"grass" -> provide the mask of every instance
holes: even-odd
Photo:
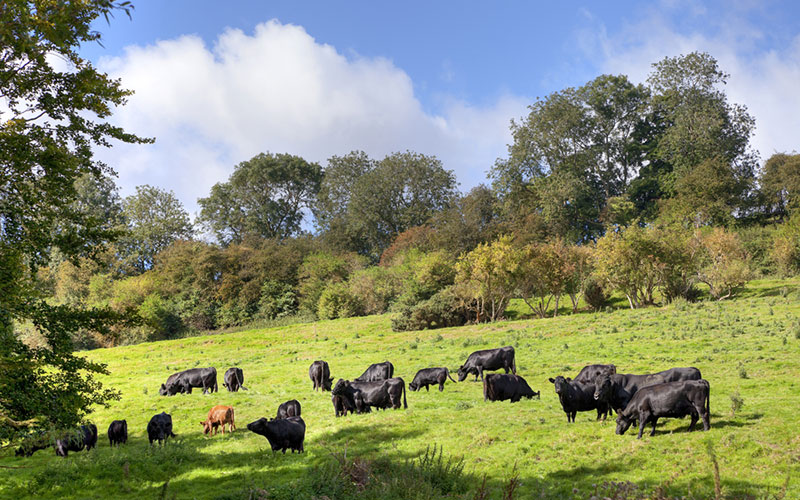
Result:
[[[565,314],[554,319],[528,319],[421,332],[391,332],[389,316],[343,319],[152,343],[86,352],[88,358],[107,363],[111,373],[103,382],[121,391],[123,399],[90,415],[101,432],[98,449],[58,459],[50,448],[23,460],[6,448],[0,456],[0,498],[324,498],[424,498],[446,493],[453,498],[503,498],[511,488],[516,498],[588,498],[594,494],[670,496],[744,498],[800,498],[800,414],[797,402],[800,391],[800,281],[763,280],[751,283],[736,300],[593,313]],[[643,373],[679,366],[697,366],[711,385],[712,431],[687,433],[688,419],[663,419],[655,436],[637,440],[634,428],[617,437],[613,421],[594,422],[594,412],[579,413],[575,424],[569,425],[547,378],[558,374],[575,375],[585,363],[614,362],[622,373]],[[307,371],[313,359],[327,359],[334,377],[354,378],[369,364],[389,359],[408,384],[418,369],[433,366],[457,368],[471,351],[505,345],[515,346],[518,370],[535,390],[542,390],[541,399],[515,403],[484,403],[480,382],[447,383],[444,392],[408,392],[409,409],[335,418],[329,393],[313,393]],[[265,438],[246,431],[246,424],[263,416],[273,417],[280,402],[298,398],[307,427],[305,454],[273,455]],[[160,397],[157,388],[174,371],[198,366],[216,366],[222,393]],[[199,423],[213,404],[234,405],[238,431],[205,439]],[[150,416],[163,411],[172,414],[177,439],[164,448],[148,447],[145,429]],[[110,449],[105,432],[112,419],[128,419],[129,443],[118,449]],[[243,368],[248,391],[228,394],[222,386],[222,373],[232,365]],[[360,485],[352,473],[368,478]],[[742,403],[732,410],[733,395]]]

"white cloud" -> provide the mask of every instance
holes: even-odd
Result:
[[[620,32],[609,35],[601,24],[596,31],[593,56],[600,60],[600,70],[605,73],[626,73],[634,82],[643,82],[651,70],[651,64],[666,57],[697,51],[708,52],[717,59],[722,70],[730,74],[726,90],[730,102],[745,105],[756,120],[756,130],[751,144],[760,152],[763,161],[775,152],[800,150],[800,138],[797,133],[800,127],[800,29],[792,40],[772,49],[764,49],[766,34],[748,20],[752,11],[761,7],[757,5],[743,5],[728,12],[712,12],[705,9],[693,9],[694,2],[687,3],[679,0],[662,2],[652,7],[648,14],[635,23],[629,24]],[[688,29],[679,27],[677,19],[695,27]]]
[[[147,47],[129,46],[121,57],[101,59],[99,67],[114,77],[122,78],[123,86],[136,92],[125,107],[119,109],[113,120],[132,132],[157,138],[154,145],[118,146],[97,155],[118,170],[122,194],[129,194],[137,184],[149,183],[173,190],[192,213],[197,209],[196,198],[206,196],[214,183],[226,180],[236,164],[264,151],[287,152],[323,163],[329,156],[359,149],[379,158],[394,151],[409,149],[438,156],[448,168],[455,170],[463,189],[485,181],[485,172],[497,156],[503,155],[509,139],[509,120],[524,113],[528,100],[508,96],[485,108],[454,101],[445,103],[439,116],[425,112],[414,93],[414,84],[406,73],[384,58],[345,57],[333,47],[316,42],[302,27],[272,21],[258,25],[251,36],[233,28],[222,33],[210,49],[195,35],[160,41]]]

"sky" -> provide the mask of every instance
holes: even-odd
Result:
[[[263,152],[296,154],[324,166],[327,158],[361,149],[376,159],[404,149],[435,156],[456,173],[462,192],[488,180],[487,172],[497,158],[507,154],[510,120],[522,118],[536,99],[570,86],[579,86],[602,74],[626,74],[634,83],[644,82],[655,61],[697,50],[711,53],[730,76],[725,89],[731,102],[746,105],[757,121],[752,144],[765,161],[772,153],[800,150],[800,2],[730,0],[717,2],[670,0],[643,2],[404,1],[395,2],[139,0],[130,18],[118,12],[110,23],[99,19],[93,27],[103,34],[102,45],[83,46],[80,53],[134,92],[127,105],[118,109],[111,121],[134,133],[157,139],[153,145],[119,145],[98,151],[96,156],[116,170],[122,196],[134,193],[136,185],[149,184],[173,191],[193,216],[198,212],[197,198],[207,196],[213,184],[227,180],[237,164]]]

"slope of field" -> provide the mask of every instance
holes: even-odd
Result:
[[[309,498],[322,492],[313,471],[334,462],[333,453],[402,464],[437,443],[448,457],[461,457],[472,488],[479,486],[484,475],[495,499],[514,469],[520,478],[517,498],[544,497],[587,498],[603,481],[630,481],[646,492],[661,488],[671,496],[714,497],[713,453],[718,463],[723,494],[730,498],[759,497],[800,498],[800,291],[797,281],[763,281],[750,283],[742,296],[734,300],[572,315],[543,320],[523,320],[430,331],[393,333],[388,316],[366,317],[145,344],[88,352],[89,358],[107,363],[111,373],[103,382],[121,391],[122,399],[90,416],[100,429],[99,449],[59,458],[49,449],[22,460],[6,449],[0,461],[5,468],[0,475],[0,497],[7,498],[273,498]],[[614,421],[596,422],[594,412],[580,413],[575,424],[568,424],[548,378],[560,374],[574,376],[584,363],[615,362],[620,373],[645,373],[678,366],[697,366],[711,385],[712,431],[687,433],[688,419],[661,420],[656,436],[637,440],[633,427],[624,437],[615,435]],[[418,369],[437,365],[456,369],[471,351],[512,344],[516,350],[518,371],[543,397],[518,403],[484,403],[480,382],[447,383],[445,391],[408,392],[408,409],[335,418],[329,393],[313,393],[307,369],[315,358],[329,361],[333,376],[353,379],[370,363],[391,360],[398,375],[409,383]],[[304,455],[272,454],[265,438],[246,431],[246,424],[263,416],[273,417],[279,403],[298,398],[307,427]],[[220,393],[159,397],[158,386],[175,370],[215,365],[219,374]],[[238,431],[228,435],[203,438],[200,422],[215,403],[235,406]],[[164,448],[148,447],[145,429],[151,415],[163,411],[172,414],[177,439]],[[127,446],[111,450],[105,432],[111,420],[127,418],[130,437]],[[227,393],[222,386],[222,373],[233,365],[244,368],[246,392]],[[730,396],[737,393],[745,403],[733,417]]]

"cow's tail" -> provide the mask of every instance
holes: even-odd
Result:
[[[445,367],[447,377],[453,382],[456,382],[456,380],[452,378],[452,375],[451,377],[449,369]]]
[[[511,369],[513,374],[516,375],[516,370],[515,355],[512,359]]]
[[[236,374],[239,385],[243,390],[247,390],[247,388],[243,386],[243,373],[241,377],[240,378],[240,374],[239,370],[236,370]]]
[[[707,391],[705,404],[706,406],[706,411],[710,419],[711,412],[710,411],[710,385],[706,380],[706,384]]]
[[[406,386],[404,381],[402,386],[403,390],[403,405],[404,409],[407,409],[406,392]]]

